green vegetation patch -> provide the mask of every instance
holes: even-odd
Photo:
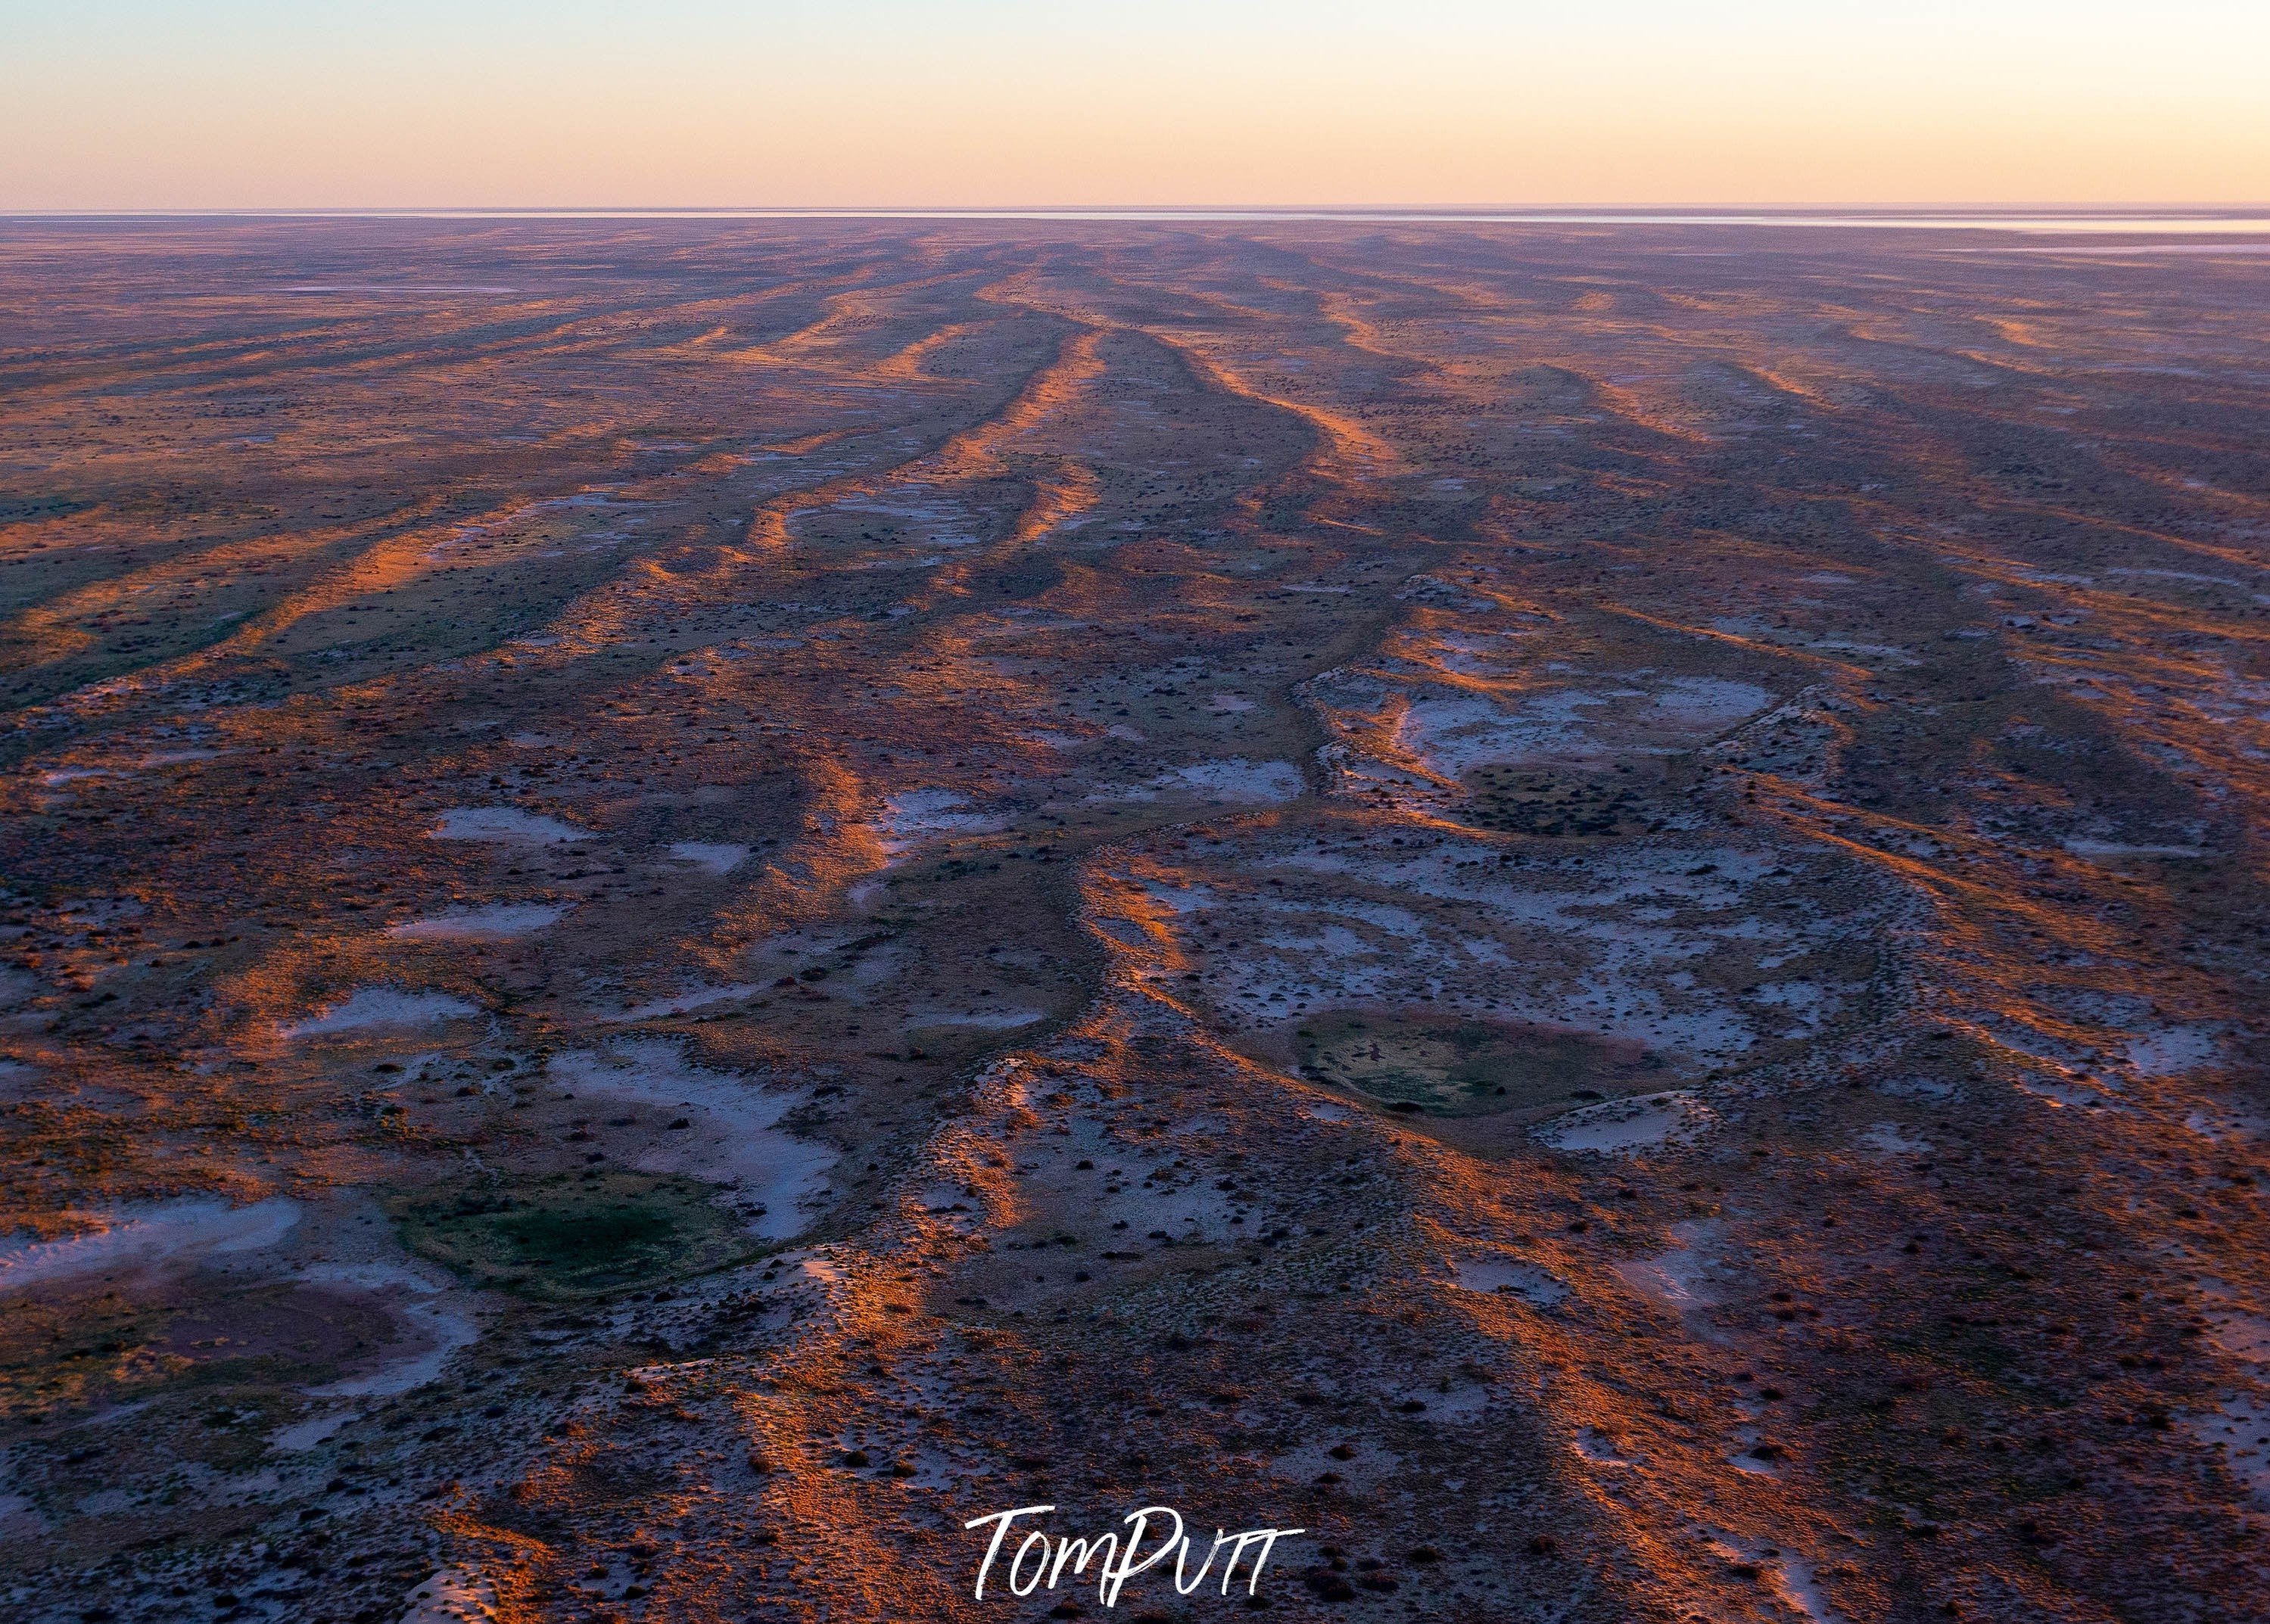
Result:
[[[1469,775],[1466,820],[1480,827],[1545,838],[1617,838],[1646,832],[1656,820],[1644,787],[1628,774],[1585,772],[1554,768],[1484,767]]]
[[[598,1296],[730,1266],[762,1250],[734,1217],[714,1204],[714,1188],[689,1178],[606,1171],[594,1175],[565,1173],[461,1188],[400,1199],[393,1209],[406,1246],[478,1284],[555,1301]]]
[[[1316,1019],[1296,1033],[1303,1070],[1326,1081],[1396,1105],[1415,1106],[1433,1114],[1463,1116],[1553,1109],[1662,1087],[1660,1057],[1580,1034],[1479,1021],[1347,1013]]]

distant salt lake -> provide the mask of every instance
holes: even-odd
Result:
[[[2073,234],[2270,235],[2270,213],[2255,211],[1955,210],[1899,212],[1853,210],[1680,211],[1660,211],[1095,209],[953,210],[761,209],[728,209],[174,211],[162,212],[162,218],[248,219],[364,219],[524,220],[594,219],[827,219],[1141,221],[1433,223],[1567,226],[1733,226],[2007,232]],[[519,290],[503,285],[382,284],[299,285],[278,291],[295,293],[509,293]],[[130,219],[151,216],[103,213],[73,218]]]

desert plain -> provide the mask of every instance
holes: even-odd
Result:
[[[2270,792],[2270,260],[2256,244],[1949,230],[1384,221],[243,220],[9,222],[0,260],[0,1613],[22,1620],[581,1621],[1444,1619],[1464,1624],[1984,1620],[2197,1624],[2270,1617],[2270,1227],[2265,1227]],[[1057,1537],[1166,1504],[1203,1528],[1294,1527],[1250,1591],[1137,1576],[1107,1609],[1092,1574],[974,1599],[982,1516],[1042,1504]]]

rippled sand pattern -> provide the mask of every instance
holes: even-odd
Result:
[[[1161,1503],[1208,1527],[1293,1526],[1260,1589],[1279,1616],[1508,1621],[2264,1619],[2270,1229],[2261,1214],[2270,761],[2270,262],[2001,245],[1992,233],[1362,224],[341,222],[11,225],[0,238],[1,1124],[7,1137],[0,1323],[0,1611],[23,1620],[974,1620],[1098,1613],[1093,1589],[972,1601],[981,1515],[1054,1503],[1062,1533]],[[1176,1596],[1155,1570],[1120,1598],[1128,1616],[1198,1620],[1238,1602]]]

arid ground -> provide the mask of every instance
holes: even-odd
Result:
[[[17,1620],[945,1620],[1438,1618],[1464,1624],[1976,1620],[2198,1624],[2270,1618],[2270,254],[1994,232],[1322,223],[207,220],[0,226],[0,1612]],[[986,1514],[1053,1504],[1042,1532],[1096,1534],[1157,1503],[1199,1530],[1291,1527],[1252,1593],[1139,1575],[1107,1612],[1094,1573],[973,1599]]]

